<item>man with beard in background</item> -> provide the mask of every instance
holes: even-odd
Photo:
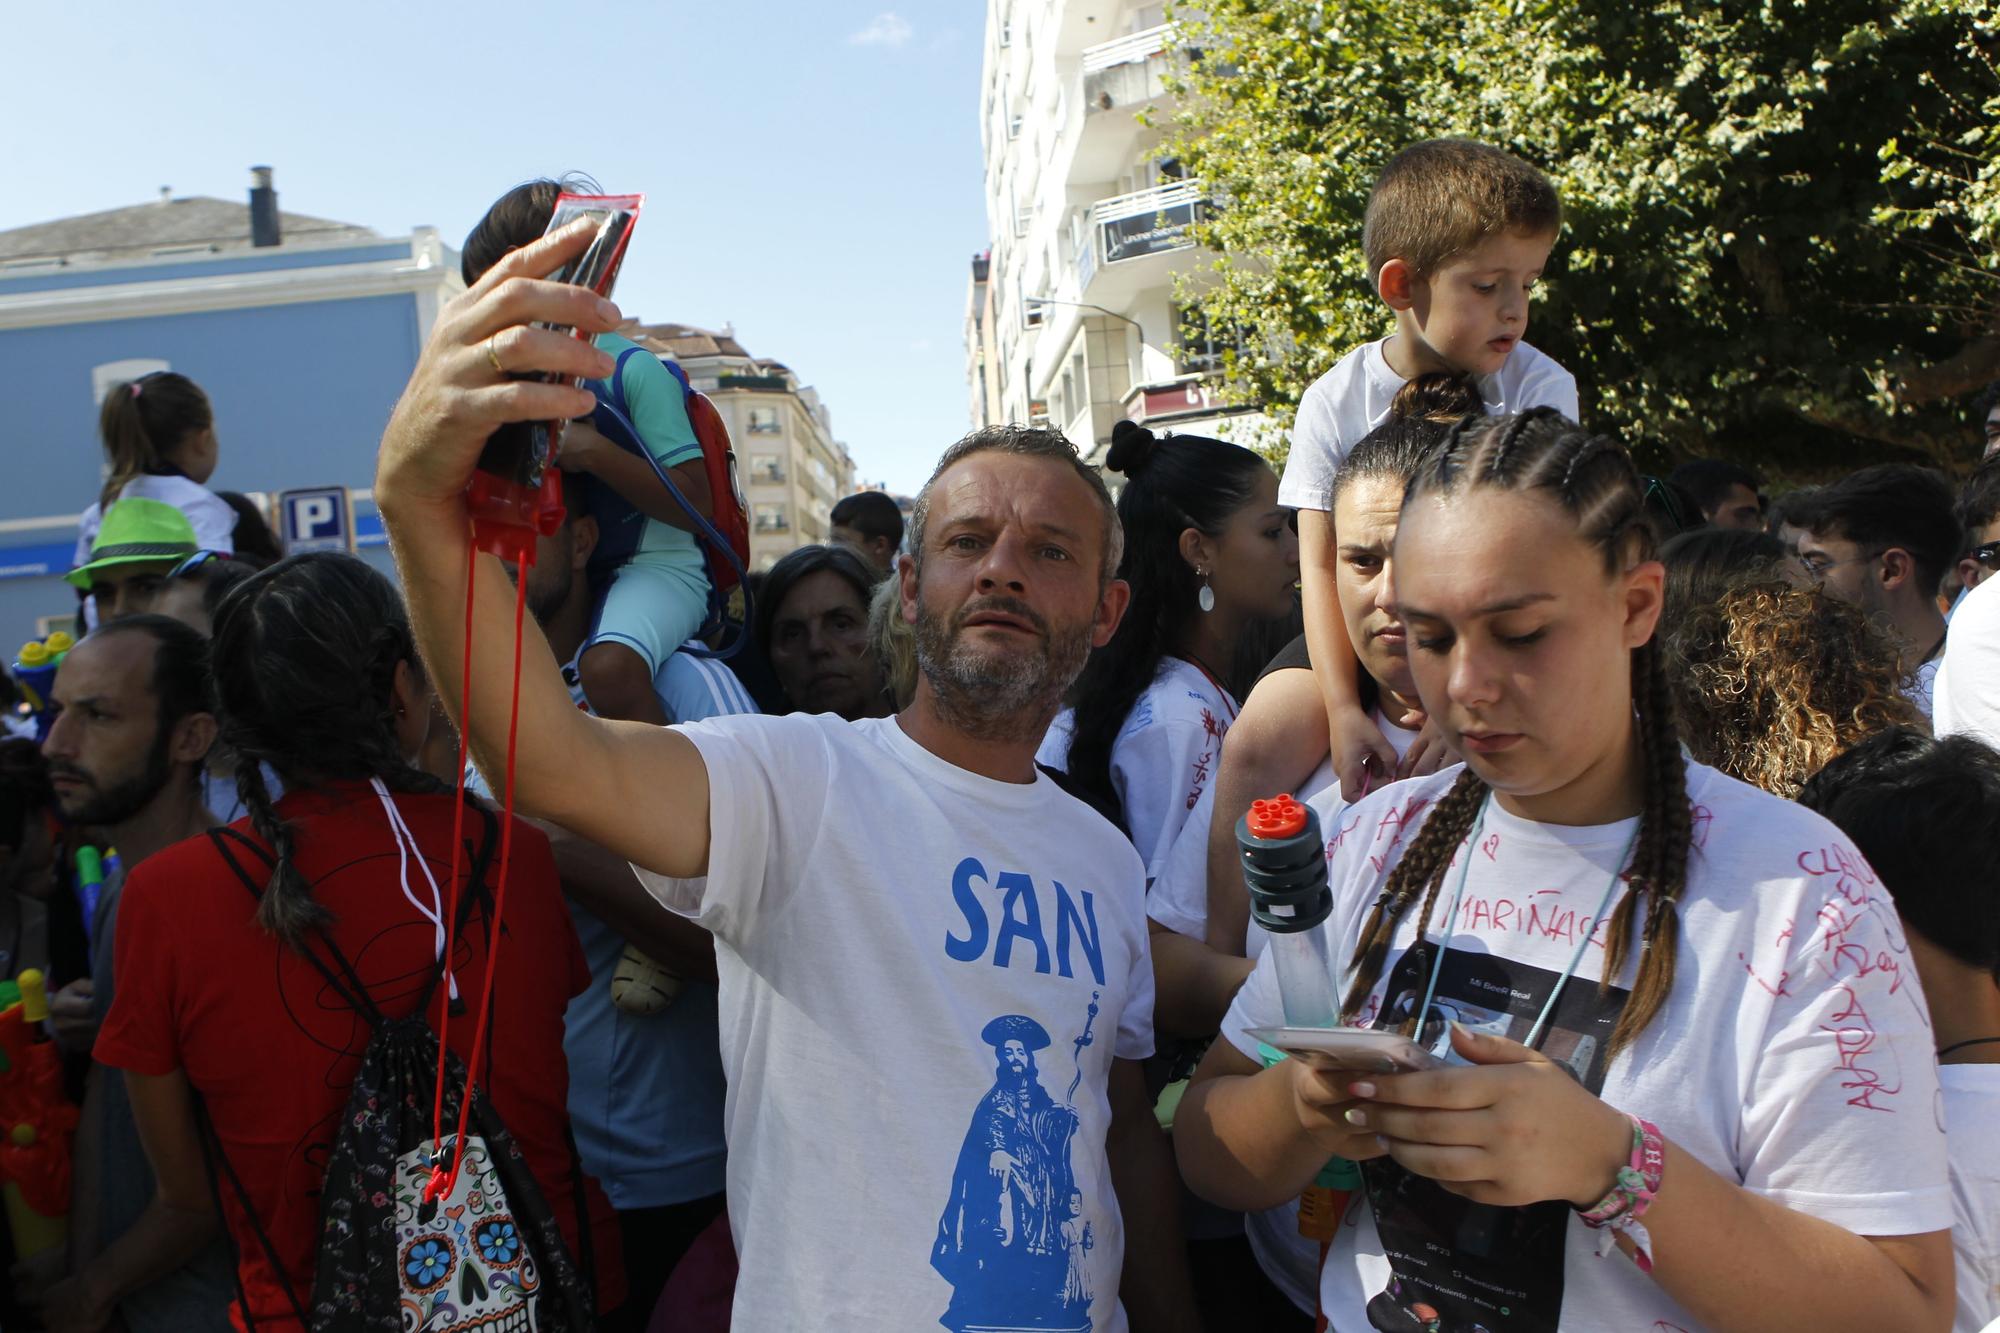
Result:
[[[1192,1304],[1178,1241],[1175,1181],[1137,1063],[1151,1052],[1151,976],[1139,859],[1118,832],[1036,770],[1033,753],[1092,645],[1108,641],[1124,608],[1117,516],[1102,482],[1058,433],[1013,428],[978,432],[948,449],[917,502],[899,574],[902,616],[916,628],[921,676],[912,705],[894,718],[728,717],[668,729],[597,720],[576,709],[537,630],[521,656],[515,772],[519,805],[627,858],[656,898],[715,936],[727,1102],[729,1214],[742,1268],[733,1310],[736,1328],[916,1328],[935,1323],[953,1300],[952,1281],[933,1270],[938,1198],[954,1178],[964,1113],[993,1085],[993,1049],[981,1036],[996,1014],[1033,1019],[1074,1064],[1076,1218],[1091,1228],[1084,1327],[1114,1333],[1133,1323],[1152,1330],[1192,1327]],[[503,421],[575,417],[592,403],[564,382],[526,386],[509,374],[607,375],[609,357],[535,323],[608,330],[622,316],[587,290],[537,281],[579,251],[589,237],[573,227],[508,255],[444,311],[384,437],[375,489],[433,680],[455,693],[472,643],[469,738],[490,773],[507,762],[514,629],[504,568],[469,541],[465,491],[487,438]],[[1031,1299],[996,1312],[992,1327],[1046,1327]],[[1098,1013],[1111,1039],[1087,1041]]]
[[[203,767],[216,733],[207,642],[200,632],[176,619],[151,613],[126,616],[99,627],[67,653],[52,685],[53,722],[43,749],[60,813],[118,854],[118,869],[103,887],[90,927],[92,978],[65,985],[52,1002],[52,1029],[70,1049],[87,1049],[111,1003],[117,913],[124,879],[135,865],[171,844],[202,833],[216,822],[204,803]],[[99,1328],[118,1316],[133,1333],[228,1329],[227,1303],[234,1292],[230,1260],[212,1213],[196,1218],[179,1213],[158,1200],[120,1072],[92,1063],[76,1143],[69,1276],[49,1289],[43,1303],[50,1328]]]

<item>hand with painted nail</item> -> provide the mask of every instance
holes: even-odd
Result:
[[[1518,1042],[1454,1027],[1453,1050],[1474,1064],[1412,1073],[1340,1077],[1340,1095],[1354,1100],[1343,1113],[1353,1133],[1382,1136],[1389,1155],[1406,1168],[1476,1202],[1513,1207],[1557,1198],[1586,1209],[1600,1201],[1631,1151],[1630,1121],[1581,1086],[1566,1068]]]
[[[1292,1059],[1283,1062],[1289,1068],[1294,1109],[1301,1127],[1326,1149],[1327,1154],[1361,1162],[1384,1155],[1384,1143],[1371,1128],[1358,1127],[1349,1117],[1357,1103],[1345,1086],[1354,1076],[1354,1071],[1316,1068],[1306,1060]]]

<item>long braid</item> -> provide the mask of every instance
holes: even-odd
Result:
[[[1412,842],[1391,873],[1383,892],[1365,920],[1358,945],[1348,965],[1354,974],[1344,1005],[1350,1017],[1359,1014],[1382,971],[1396,924],[1420,892],[1425,895],[1422,930],[1426,928],[1433,903],[1457,846],[1467,835],[1488,787],[1468,767],[1432,808]]]
[[[1685,889],[1692,830],[1692,808],[1687,794],[1686,765],[1675,721],[1664,662],[1657,642],[1650,642],[1634,652],[1634,689],[1645,778],[1639,845],[1635,850],[1633,884],[1626,894],[1626,904],[1634,903],[1642,885],[1648,899],[1639,972],[1607,1044],[1611,1056],[1629,1046],[1659,1011],[1670,993],[1678,957],[1679,921],[1677,904]],[[1605,957],[1606,984],[1621,972],[1629,948],[1631,919],[1635,911],[1622,904]],[[1622,939],[1616,927],[1623,922]]]
[[[333,919],[328,909],[312,897],[310,885],[300,876],[294,863],[295,845],[292,826],[277,813],[262,774],[260,763],[240,759],[235,775],[238,792],[255,831],[270,846],[275,863],[256,912],[258,923],[286,944],[298,950],[309,932]]]

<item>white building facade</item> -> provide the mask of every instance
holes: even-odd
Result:
[[[1200,181],[1188,179],[1163,146],[1172,107],[1165,76],[1185,57],[1161,4],[1122,0],[988,0],[981,117],[991,250],[976,260],[968,294],[967,361],[974,425],[1026,422],[1060,428],[1092,462],[1101,462],[1115,421],[1132,418],[1152,427],[1254,442],[1269,425],[1260,413],[1221,407],[1215,393],[1221,363],[1201,318],[1175,300],[1176,278],[1203,265],[1191,229],[1211,205]]]
[[[715,331],[666,323],[626,331],[653,349],[671,355],[688,375],[691,386],[712,398],[729,431],[750,523],[750,569],[767,571],[781,556],[801,546],[829,541],[831,506],[855,490],[855,465],[845,446],[833,437],[829,411],[816,392],[782,363],[749,355],[728,328]]]

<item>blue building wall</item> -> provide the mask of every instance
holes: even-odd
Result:
[[[103,463],[92,393],[92,367],[133,357],[163,360],[205,387],[215,406],[221,461],[209,484],[217,489],[260,492],[326,484],[368,488],[380,433],[421,349],[417,295],[390,295],[0,331],[0,435],[9,478],[0,488],[0,520],[78,513],[96,498]],[[36,617],[74,609],[74,593],[59,578],[76,540],[73,529],[0,535],[0,649],[10,650],[33,630]],[[16,572],[60,550],[50,575],[22,578]],[[364,505],[363,535],[379,532]],[[387,568],[386,553],[377,544],[370,559]],[[150,266],[130,278],[162,276]],[[0,292],[26,289],[8,280]]]

